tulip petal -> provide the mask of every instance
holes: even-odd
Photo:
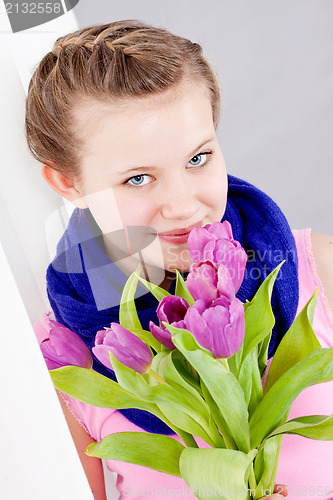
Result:
[[[228,344],[226,340],[226,335],[225,331],[226,327],[229,323],[230,319],[230,315],[228,309],[224,308],[226,307],[219,306],[208,308],[203,314],[203,317],[212,333],[212,348],[211,352],[215,358],[225,358],[229,357],[229,351]]]
[[[108,346],[100,345],[96,345],[96,346],[92,348],[92,352],[101,363],[108,368],[112,370],[113,370],[112,364],[111,363],[109,354],[110,350]]]
[[[215,262],[214,253],[216,244],[216,240],[215,238],[211,238],[206,244],[203,250],[202,255],[202,259],[200,260],[209,260],[213,262]]]
[[[90,350],[78,335],[68,329],[63,327],[56,330],[55,331],[53,326],[50,335],[50,340],[52,343],[57,354],[65,360],[67,361],[66,364],[79,366],[89,368],[92,366],[92,362]]]
[[[170,295],[163,298],[160,303],[158,307],[156,312],[160,322],[160,327],[163,321],[171,324],[172,322],[182,320],[184,317],[188,308],[187,302],[181,297],[179,297],[174,295]]]
[[[210,225],[209,226],[208,231],[212,234],[218,239],[226,239],[233,240],[233,234],[232,227],[229,221],[224,221],[223,223],[217,222],[215,222]]]
[[[195,300],[201,299],[208,305],[217,298],[218,291],[215,285],[199,273],[190,273],[187,278],[186,284],[190,292]]]
[[[207,243],[211,240],[212,236],[206,228],[195,228],[191,231],[187,241],[189,247],[190,255],[194,263],[195,262],[199,262],[203,259],[203,255],[204,249]]]
[[[45,339],[40,345],[43,355],[49,369],[53,369],[57,365],[56,367],[70,365],[80,366],[86,368],[92,368],[92,357],[89,349],[79,336],[59,323],[50,319],[46,318],[46,328],[49,328],[49,338]]]
[[[219,261],[228,268],[233,280],[236,294],[243,282],[245,270],[247,262],[247,255],[245,251],[238,242],[233,242],[236,244],[231,247],[224,248],[224,252]]]
[[[223,295],[229,299],[232,300],[234,297],[236,292],[235,291],[234,283],[231,275],[228,268],[222,264],[220,264],[218,270],[218,282],[217,287],[219,294]]]
[[[200,299],[198,299],[194,304],[192,307],[198,311],[201,316],[206,309],[207,309],[206,305],[204,301]]]
[[[147,370],[151,364],[151,360],[149,361],[140,358],[137,353],[133,353],[133,355],[129,354],[129,353],[116,348],[110,347],[110,351],[117,360],[124,365],[130,368],[137,373],[144,374]]]
[[[189,308],[185,316],[184,320],[187,330],[191,332],[199,344],[206,349],[210,351],[212,350],[213,346],[212,332],[211,332],[202,316],[199,312],[197,308],[193,306],[194,307]]]
[[[235,331],[238,338],[239,349],[244,341],[245,331],[245,326],[244,307],[243,303],[236,297],[232,302],[230,308],[231,323]]]
[[[149,326],[150,331],[152,334],[159,342],[170,350],[176,349],[172,341],[172,337],[170,333],[167,329],[159,327],[152,322],[153,321],[150,321]]]
[[[98,359],[106,366],[112,369],[112,366],[109,355],[110,351],[118,361],[141,374],[146,372],[152,361],[152,354],[148,346],[141,340],[138,337],[118,323],[113,322],[107,330],[103,333],[97,332],[95,340],[95,347],[93,348],[93,352]]]
[[[40,347],[41,350],[48,369],[49,370],[51,370],[64,366],[64,362],[63,358],[60,358],[58,354],[55,351],[49,339],[45,339],[45,340],[41,342]]]
[[[188,239],[191,257],[196,264],[206,259],[211,261],[216,264],[224,264],[230,271],[236,293],[240,287],[243,280],[247,259],[247,254],[239,242],[233,239],[232,227],[227,220],[222,223],[216,222],[207,225],[203,228],[197,228],[192,231]],[[231,297],[231,293],[227,294]]]

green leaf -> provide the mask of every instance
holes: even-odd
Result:
[[[158,286],[154,284],[147,281],[141,277],[137,276],[141,283],[143,283],[146,287],[159,302],[165,297],[169,295],[170,295],[170,293]]]
[[[175,388],[168,384],[160,384],[155,381],[148,383],[145,375],[143,376],[129,368],[123,365],[110,353],[110,359],[120,385],[125,389],[135,394],[142,400],[148,403],[155,403],[164,416],[174,425],[190,434],[193,434],[201,438],[209,444],[213,445],[207,420],[209,417],[208,411],[204,412],[203,407],[193,395],[179,385]],[[160,353],[159,356],[165,353]]]
[[[212,423],[215,423],[218,434],[215,439],[217,444],[220,439],[221,443],[214,447],[222,448],[237,449],[237,446],[233,438],[232,434],[225,421],[218,406],[216,404],[202,380],[201,379],[201,384],[203,397],[208,405],[210,410]]]
[[[257,484],[257,491],[261,492],[260,496],[262,497],[262,491],[270,488],[273,493],[275,474],[278,461],[281,444],[281,436],[275,436],[266,441],[265,444],[258,453],[255,459],[254,466],[255,475]]]
[[[329,381],[333,379],[333,348],[327,349],[319,349],[312,352],[303,360],[292,367],[278,379],[264,397],[251,417],[250,422],[251,443],[253,448],[258,446],[264,438],[271,434],[275,428],[283,423],[286,415],[289,411],[292,403],[300,393],[307,387],[320,383]]]
[[[184,280],[178,270],[175,270],[177,276],[176,283],[175,295],[181,297],[185,299],[189,306],[193,305],[195,301],[192,295],[188,289]]]
[[[276,448],[277,452],[276,453],[276,457],[272,472],[271,478],[270,482],[268,486],[271,490],[272,491],[274,490],[275,480],[276,477],[279,460],[279,456],[281,448],[283,436],[278,436],[275,438],[274,436],[272,439],[276,440]]]
[[[281,434],[297,434],[304,437],[317,440],[333,440],[333,415],[328,416],[326,415],[312,415],[308,416],[304,416],[293,419],[278,427],[270,434],[269,438]]]
[[[84,403],[103,408],[124,409],[132,408],[144,410],[149,412],[157,417],[174,430],[185,442],[189,442],[193,441],[192,436],[188,437],[185,432],[180,429],[165,417],[156,404],[145,401],[136,395],[122,387],[116,382],[98,373],[93,370],[74,366],[66,366],[50,371],[51,377],[56,388],[60,391]]]
[[[313,320],[315,306],[317,298],[317,289],[314,294],[296,318],[291,326],[282,339],[272,360],[267,376],[264,389],[264,394],[266,394],[276,381],[290,368],[303,359],[312,352],[321,347],[319,342],[312,328],[311,324]]]
[[[138,329],[132,329],[131,332],[135,334],[138,338],[151,347],[157,352],[161,352],[161,345],[159,341],[152,335],[150,331],[147,331],[142,329],[136,330]]]
[[[87,455],[94,457],[105,458],[135,464],[178,477],[181,477],[179,467],[179,462],[182,451],[186,448],[176,440],[170,437],[158,434],[135,432],[122,432],[113,434],[107,436],[98,443],[93,443],[87,447]]]
[[[262,380],[267,367],[268,357],[268,353],[269,345],[271,337],[271,334],[268,334],[258,345],[258,364],[259,372]]]
[[[157,405],[160,410],[171,423],[178,426],[178,428],[184,430],[187,434],[191,434],[200,438],[207,444],[212,447],[216,446],[214,439],[211,437],[212,433],[207,424],[196,420],[191,411],[187,411],[183,408],[180,409],[174,406],[169,403],[162,403],[157,403]]]
[[[196,389],[185,380],[184,380],[174,364],[175,361],[180,361],[181,357],[185,360],[179,351],[175,350],[168,353],[162,352],[155,357],[151,368],[181,395],[183,399],[185,394],[188,404],[193,410],[191,416],[197,419],[200,415],[200,424],[204,430],[205,435],[200,428],[201,433],[199,437],[212,446],[217,445],[215,441],[218,437],[215,432],[211,429],[210,420],[210,414],[208,406]],[[159,407],[170,420],[178,422],[179,427],[184,428],[180,422],[184,422],[183,415],[184,412],[179,413],[174,407],[159,404]]]
[[[220,361],[213,358],[211,353],[199,345],[191,333],[186,330],[175,328],[170,325],[166,325],[173,336],[173,342],[199,374],[211,396],[219,409],[226,425],[225,430],[229,429],[235,442],[240,450],[246,452],[250,451],[249,440],[248,413],[243,391],[239,383],[233,374],[227,371]],[[223,436],[224,434],[224,429],[220,429]]]
[[[247,405],[248,407],[249,415],[251,415],[261,401],[263,397],[263,393],[262,382],[259,370],[258,363],[258,356],[257,352],[258,346],[255,346],[245,359],[241,367],[238,378],[239,382],[242,387]]]
[[[201,389],[199,377],[194,369],[188,362],[179,350],[176,349],[172,352],[174,353],[173,357],[173,361],[174,365],[178,372],[185,381],[189,384],[201,395]]]
[[[209,411],[207,406],[196,389],[185,380],[182,377],[176,368],[174,363],[174,359],[179,360],[181,354],[176,350],[169,352],[160,352],[153,360],[152,368],[171,386],[177,391],[186,393],[187,397],[192,399],[191,406],[196,406],[198,412],[201,412],[203,416],[208,419],[209,417]]]
[[[91,405],[99,407],[112,408],[119,409],[139,407],[146,410],[148,406],[137,396],[121,387],[118,383],[104,376],[93,370],[75,366],[65,366],[50,371],[51,378],[56,388],[62,392],[78,400]]]
[[[121,325],[129,330],[135,329],[138,330],[143,330],[137,313],[135,304],[134,300],[136,289],[137,289],[138,279],[137,271],[131,274],[126,283],[123,291],[120,303],[119,317],[119,321]]]
[[[167,383],[177,390],[184,390],[192,400],[192,406],[197,406],[197,411],[202,413],[208,421],[209,415],[209,410],[207,404],[205,403],[197,389],[195,388],[184,379],[178,369],[181,365],[181,361],[186,362],[186,360],[178,350],[175,350],[170,352],[162,352],[155,356],[153,360],[152,367]]]
[[[245,304],[245,323],[246,327],[243,348],[242,362],[244,361],[249,353],[267,336],[270,334],[275,323],[275,319],[270,302],[274,283],[278,273],[283,263],[282,261],[266,278],[261,285],[252,301]]]
[[[136,395],[125,389],[116,382],[98,373],[93,370],[74,366],[67,366],[49,371],[55,387],[60,391],[84,403],[103,408],[124,409],[133,408],[147,411],[154,415],[161,420],[178,434],[182,438],[185,443],[190,443],[189,445],[193,446],[193,438],[175,424],[169,421],[156,404],[145,401],[141,399]]]
[[[207,497],[213,496],[227,500],[235,500],[235,496],[239,500],[246,500],[248,497],[247,471],[255,456],[258,450],[251,450],[247,455],[239,451],[215,448],[211,449],[203,449],[185,448],[181,455],[179,464],[182,477],[190,488],[192,493],[201,500],[207,500]]]

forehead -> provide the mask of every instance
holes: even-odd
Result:
[[[115,150],[121,150],[123,154],[130,153],[132,149],[143,149],[148,142],[151,147],[161,147],[170,145],[170,141],[182,144],[186,148],[201,140],[203,135],[212,133],[214,129],[211,102],[209,92],[206,86],[198,83],[185,83],[158,94],[156,93],[140,98],[124,98],[99,100],[88,97],[82,98],[73,105],[72,114],[72,125],[74,134],[77,138],[82,155],[102,154],[106,147],[111,147]]]

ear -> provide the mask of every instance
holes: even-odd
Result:
[[[65,175],[58,171],[43,163],[42,168],[42,174],[47,183],[51,186],[51,188],[63,197],[70,201],[79,208],[83,209],[88,208],[88,206],[83,195],[76,186],[74,178],[72,175]]]

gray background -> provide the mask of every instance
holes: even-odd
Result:
[[[95,1],[81,0],[74,10],[80,26],[124,18],[137,18],[163,26],[201,43],[208,57],[219,73],[223,95],[223,115],[219,134],[230,172],[249,180],[265,190],[282,206],[294,227],[312,226],[314,230],[332,234],[332,144],[332,28],[333,0],[283,0],[175,1],[161,2],[149,0]],[[8,411],[2,414],[1,428],[9,429],[5,436],[3,460],[1,466],[3,499],[33,498],[37,500],[68,499],[92,500],[91,495],[39,349],[30,325],[49,309],[45,291],[45,271],[55,246],[64,229],[54,218],[59,216],[60,199],[42,179],[39,166],[30,156],[25,145],[23,129],[25,95],[23,84],[31,73],[31,61],[37,62],[49,48],[46,38],[56,40],[59,29],[55,22],[42,28],[44,32],[15,33],[11,38],[10,26],[1,25],[0,62],[3,74],[0,80],[1,135],[0,239],[5,251],[0,247],[0,263],[2,283],[0,300],[4,355],[0,370],[5,386],[3,392]],[[68,14],[60,18],[62,29],[67,32]],[[57,484],[50,489],[53,479],[55,468],[57,472]],[[14,439],[18,421],[20,426],[19,439]],[[14,359],[17,367],[15,374],[11,368]],[[35,470],[40,472],[39,481],[35,480]],[[21,418],[21,408],[25,408],[25,419]],[[23,68],[23,78],[17,70]]]
[[[166,28],[201,44],[208,59],[216,69],[220,80],[223,105],[219,136],[229,172],[251,182],[269,194],[282,208],[293,228],[311,227],[313,231],[333,235],[332,161],[333,157],[333,0],[205,0],[144,0],[100,1],[81,0],[73,10],[80,26],[133,18]]]

